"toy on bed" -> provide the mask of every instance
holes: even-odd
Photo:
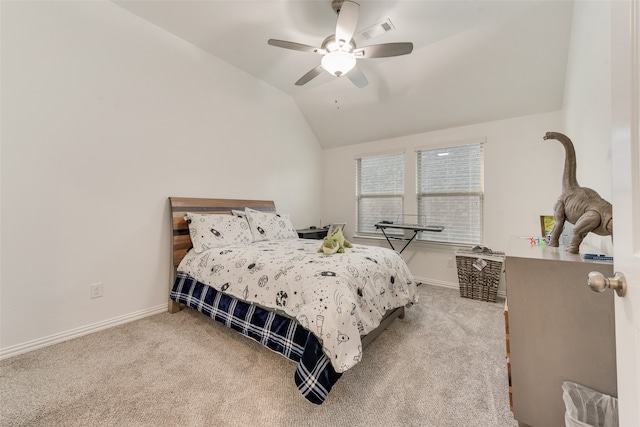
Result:
[[[338,227],[328,236],[324,238],[321,246],[318,250],[319,254],[323,252],[328,255],[336,253],[344,253],[346,248],[352,248],[352,244],[344,237],[341,227]]]

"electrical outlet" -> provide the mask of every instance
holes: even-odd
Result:
[[[447,267],[452,268],[454,267],[453,258],[447,258]]]
[[[96,283],[90,285],[90,298],[95,299],[93,298],[98,298],[103,296],[103,283]]]

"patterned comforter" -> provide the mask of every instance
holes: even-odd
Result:
[[[345,254],[326,255],[317,252],[321,242],[302,239],[255,242],[249,245],[237,245],[208,250],[198,254],[190,250],[177,268],[179,272],[184,272],[198,281],[235,298],[283,313],[297,320],[301,326],[316,336],[336,372],[344,372],[360,361],[362,354],[361,337],[376,328],[387,311],[397,307],[409,305],[416,301],[416,284],[406,264],[399,254],[387,248],[360,245],[356,245]]]
[[[294,380],[301,394],[312,403],[321,404],[344,371],[356,364],[362,357],[361,335],[365,335],[377,327],[386,311],[402,306],[407,306],[416,301],[416,286],[412,276],[402,258],[394,251],[384,248],[357,245],[347,254],[326,255],[318,253],[319,241],[293,239],[284,241],[267,241],[208,250],[199,254],[189,251],[179,266],[177,277],[170,295],[173,300],[193,308],[298,363]]]

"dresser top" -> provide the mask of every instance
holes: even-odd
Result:
[[[559,261],[580,262],[589,263],[606,264],[611,265],[612,261],[595,260],[583,258],[580,254],[575,254],[567,253],[564,247],[551,247],[531,243],[531,239],[527,237],[511,236],[509,242],[506,254],[507,258],[512,257]],[[594,248],[594,251],[589,253],[597,253]],[[581,246],[581,252],[583,250]]]

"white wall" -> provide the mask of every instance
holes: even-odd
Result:
[[[577,160],[577,176],[579,184],[593,189],[607,200],[611,201],[611,175],[612,171],[611,148],[611,2],[581,0],[575,3],[570,50],[568,61],[564,101],[566,133],[574,142]],[[605,253],[613,254],[611,237],[600,237],[589,233],[584,243]],[[555,151],[562,153],[561,147],[556,147]]]
[[[481,124],[322,151],[289,97],[107,2],[2,2],[2,60],[0,354],[123,316],[163,308],[169,277],[169,227],[168,196],[259,198],[273,199],[281,211],[291,213],[296,226],[347,220],[347,234],[350,238],[355,225],[354,156],[398,148],[406,151],[406,174],[413,174],[415,148],[487,137],[485,167],[485,243],[495,250],[506,250],[508,235],[538,235],[538,215],[550,213],[559,191],[564,154],[560,145],[541,138],[547,130],[563,131],[576,142],[579,183],[594,188],[605,198],[610,197],[610,154],[609,3],[580,1],[575,4],[564,111]],[[456,270],[445,265],[454,248],[418,243],[404,253],[415,276],[435,283],[457,286]],[[89,283],[104,282],[105,297],[89,300]],[[407,204],[413,205],[414,183],[408,179]],[[357,242],[387,245],[385,241],[353,240]]]
[[[333,149],[324,151],[324,202],[323,217],[328,221],[348,221],[347,236],[359,243],[373,243],[368,239],[353,239],[355,220],[355,194],[354,156],[365,154],[373,154],[398,149],[405,151],[405,174],[410,177],[415,175],[415,161],[413,153],[416,148],[483,138],[487,139],[485,154],[485,244],[495,250],[506,251],[509,236],[539,236],[539,215],[553,213],[553,205],[560,194],[565,149],[556,141],[542,141],[545,131],[557,131],[567,134],[574,142],[577,154],[579,184],[596,190],[606,199],[610,200],[611,189],[610,16],[610,3],[605,1],[576,1],[566,79],[563,111],[439,131]],[[426,281],[447,286],[457,286],[456,269],[446,267],[448,259],[453,257],[454,248],[418,242],[409,247],[403,254],[415,276]],[[604,253],[612,253],[610,238],[589,234],[584,243]],[[405,214],[415,207],[415,182],[409,177],[405,190]],[[387,246],[385,240],[375,242]]]
[[[560,179],[564,157],[548,155],[555,142],[542,140],[546,131],[563,131],[563,116],[561,111],[444,130],[332,149],[324,150],[324,200],[323,217],[328,221],[347,221],[346,235],[357,243],[377,243],[373,240],[353,238],[356,218],[354,158],[359,155],[373,154],[391,150],[405,150],[405,213],[409,215],[415,204],[415,175],[415,149],[425,147],[459,143],[486,138],[485,151],[485,190],[484,225],[485,245],[497,251],[506,251],[510,235],[527,237],[540,235],[539,216],[552,214],[555,201],[560,193],[561,183]],[[457,274],[455,268],[447,267],[447,259],[454,257],[454,247],[417,242],[408,247],[402,254],[416,278],[445,286],[457,286]],[[388,245],[383,239],[376,244]]]
[[[170,269],[168,196],[273,199],[280,211],[290,213],[296,226],[302,227],[319,221],[321,182],[321,148],[290,97],[108,2],[2,2],[2,178],[0,318],[0,350],[6,353],[123,316],[163,309],[166,304]],[[89,299],[89,284],[104,282],[104,297]]]

